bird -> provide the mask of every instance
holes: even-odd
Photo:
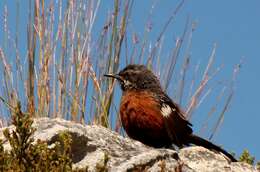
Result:
[[[122,95],[119,109],[121,122],[125,131],[130,138],[137,140],[148,146],[156,148],[170,148],[174,145],[180,148],[187,146],[194,145],[200,146],[222,153],[234,162],[238,161],[233,156],[222,148],[203,138],[193,134],[192,124],[186,119],[185,114],[177,103],[174,102],[165,92],[161,86],[160,82],[156,75],[144,65],[134,64],[129,64],[117,74],[104,74],[105,77],[109,77],[115,79],[119,82],[122,91]]]

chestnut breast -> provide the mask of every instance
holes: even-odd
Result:
[[[171,144],[165,128],[164,119],[160,111],[160,103],[155,100],[158,100],[154,98],[152,93],[150,93],[147,91],[124,91],[121,101],[120,108],[120,115],[123,126],[128,136],[150,146],[156,147],[160,147]]]

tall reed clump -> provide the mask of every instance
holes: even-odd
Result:
[[[221,71],[221,67],[214,67],[216,46],[214,46],[207,65],[202,76],[195,74],[202,70],[203,66],[195,65],[190,53],[193,34],[196,29],[195,24],[189,17],[181,34],[176,39],[167,53],[162,53],[164,45],[164,38],[168,33],[169,28],[186,2],[182,0],[175,7],[162,27],[155,41],[150,40],[152,27],[151,22],[156,4],[153,4],[147,18],[147,23],[144,23],[144,34],[140,36],[131,30],[131,13],[135,4],[133,0],[120,1],[115,0],[106,16],[105,22],[101,24],[97,21],[102,3],[109,3],[101,0],[58,1],[28,0],[27,28],[26,39],[22,41],[28,44],[21,44],[19,40],[20,14],[21,2],[16,0],[16,20],[14,37],[10,32],[8,22],[8,15],[10,11],[6,5],[3,12],[3,30],[4,40],[0,47],[0,62],[1,66],[0,73],[2,79],[0,94],[4,101],[11,105],[17,100],[21,100],[23,108],[33,117],[59,117],[83,123],[98,124],[120,131],[121,127],[117,107],[119,100],[119,94],[114,91],[116,87],[114,81],[103,78],[104,73],[116,73],[127,64],[132,63],[144,64],[153,70],[161,78],[164,89],[186,110],[188,120],[202,102],[214,91],[214,76]],[[223,85],[223,89],[217,95],[217,103],[213,104],[209,116],[219,113],[217,122],[212,128],[211,139],[223,120],[224,115],[229,105],[233,95],[233,84],[239,70],[239,64],[234,70],[232,81]],[[8,109],[1,104],[2,114],[8,114]],[[227,102],[221,107],[218,106],[221,101]],[[22,53],[21,49],[26,49],[26,53]]]

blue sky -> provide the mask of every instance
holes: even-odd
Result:
[[[214,43],[217,43],[216,66],[223,64],[225,65],[220,74],[219,78],[229,78],[231,77],[234,66],[243,60],[242,67],[235,85],[235,94],[231,106],[225,115],[224,122],[217,134],[214,138],[214,142],[223,145],[227,150],[231,150],[239,154],[245,149],[249,150],[251,154],[255,156],[257,160],[260,160],[260,137],[258,132],[260,131],[260,114],[258,108],[260,105],[259,96],[260,98],[260,80],[258,75],[260,74],[260,24],[259,20],[260,16],[260,0],[241,1],[231,0],[227,1],[223,0],[213,1],[197,0],[195,1],[187,0],[177,16],[174,22],[169,26],[165,40],[165,53],[167,53],[167,47],[175,37],[180,35],[183,30],[188,15],[191,20],[197,23],[196,29],[193,35],[193,39],[191,51],[193,62],[199,61],[203,64],[206,64]],[[171,12],[176,6],[178,1],[166,0],[162,1],[158,0],[153,11],[152,18],[152,23],[151,40],[155,40]],[[130,26],[138,35],[142,35],[149,12],[154,1],[150,0],[138,0],[134,2]],[[15,0],[7,1],[0,1],[1,20],[3,14],[4,4],[8,3],[9,13],[9,23],[11,33],[14,33],[15,23]],[[102,1],[97,18],[97,26],[104,23],[107,12],[111,7],[112,1]],[[26,10],[29,4],[23,3],[21,7],[20,25],[25,25],[20,29],[20,33],[26,33],[26,23],[22,18],[27,16]],[[196,114],[191,121],[194,125],[194,130],[198,135],[199,125],[203,122],[203,118]],[[20,34],[20,42],[26,40],[26,34]],[[204,113],[203,108],[198,113]],[[2,33],[3,26],[0,27]],[[1,36],[0,34],[0,40],[3,40]]]
[[[260,137],[258,133],[260,130],[260,114],[257,108],[260,104],[259,98],[260,96],[260,80],[258,76],[260,73],[260,50],[260,24],[258,20],[260,17],[260,1],[256,0],[247,1],[225,0],[212,1],[198,0],[195,1],[187,0],[175,19],[168,29],[165,38],[164,48],[165,56],[169,51],[167,47],[172,47],[172,40],[181,34],[188,16],[192,21],[197,23],[197,27],[193,35],[193,41],[191,51],[193,63],[199,62],[206,65],[214,44],[217,44],[215,67],[217,66],[224,65],[218,77],[226,79],[231,77],[234,66],[242,61],[242,65],[235,86],[235,93],[230,107],[225,115],[223,124],[213,139],[214,142],[221,145],[228,150],[240,155],[244,149],[248,149],[251,154],[256,157],[256,160],[260,160]],[[161,30],[163,25],[169,17],[179,1],[166,0],[160,1],[143,0],[141,1],[135,1],[130,24],[131,28],[140,36],[142,35],[147,18],[153,3],[156,2],[151,21],[152,23],[151,40],[155,40]],[[200,134],[198,131],[205,118],[200,115],[207,113],[205,105],[203,105],[193,117],[191,122],[194,124],[194,132]],[[104,2],[101,6],[102,11],[106,11],[110,7]],[[102,12],[99,17],[102,18]]]
[[[222,145],[228,150],[232,150],[239,155],[243,149],[247,149],[255,156],[257,160],[260,160],[260,137],[259,133],[260,129],[260,114],[258,108],[260,105],[260,90],[259,92],[260,84],[260,50],[260,23],[258,19],[260,18],[260,1],[256,0],[246,1],[226,0],[210,1],[201,0],[191,1],[188,0],[176,18],[176,20],[171,28],[174,32],[178,32],[179,26],[183,27],[185,21],[188,16],[197,23],[197,28],[193,35],[193,42],[191,51],[192,55],[192,59],[199,60],[203,62],[207,60],[214,43],[217,43],[216,64],[225,64],[220,77],[225,77],[231,74],[234,66],[242,60],[242,67],[235,85],[235,94],[231,106],[225,115],[224,122],[214,139],[214,142]],[[167,0],[163,1],[158,1],[154,10],[154,20],[153,24],[156,30],[159,24],[160,28],[162,20],[165,23],[165,19],[176,6],[176,1]],[[136,1],[133,12],[133,21],[135,17],[140,26],[147,18],[139,16],[146,16],[150,9],[152,1],[146,0],[141,1]],[[195,116],[192,121],[196,133],[196,126],[202,122],[200,118]]]
[[[218,62],[224,63],[227,73],[233,67],[234,63],[238,63],[241,58],[243,58],[243,64],[236,84],[235,95],[230,109],[226,114],[224,123],[217,136],[214,141],[223,144],[228,150],[235,150],[235,152],[240,152],[246,147],[255,156],[258,161],[260,158],[260,139],[259,135],[260,127],[259,123],[260,119],[260,114],[257,108],[260,104],[259,98],[260,94],[260,81],[259,77],[260,71],[260,54],[259,50],[260,42],[260,22],[257,20],[260,16],[260,11],[258,7],[260,6],[260,1],[255,0],[249,1],[237,1],[233,0],[227,1],[222,0],[216,1],[205,1],[199,0],[197,1],[188,1],[185,11],[191,15],[193,19],[198,20],[198,28],[195,34],[195,43],[193,44],[194,56],[200,57],[209,47],[214,42],[218,43],[217,56]]]

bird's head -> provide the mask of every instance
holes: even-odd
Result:
[[[143,65],[140,65],[132,64],[127,66],[117,74],[106,74],[103,76],[115,78],[120,83],[121,87],[122,90],[125,91],[133,89],[137,90],[152,89],[150,90],[157,89],[161,89],[159,80],[158,79],[153,73],[153,72],[148,69]]]

